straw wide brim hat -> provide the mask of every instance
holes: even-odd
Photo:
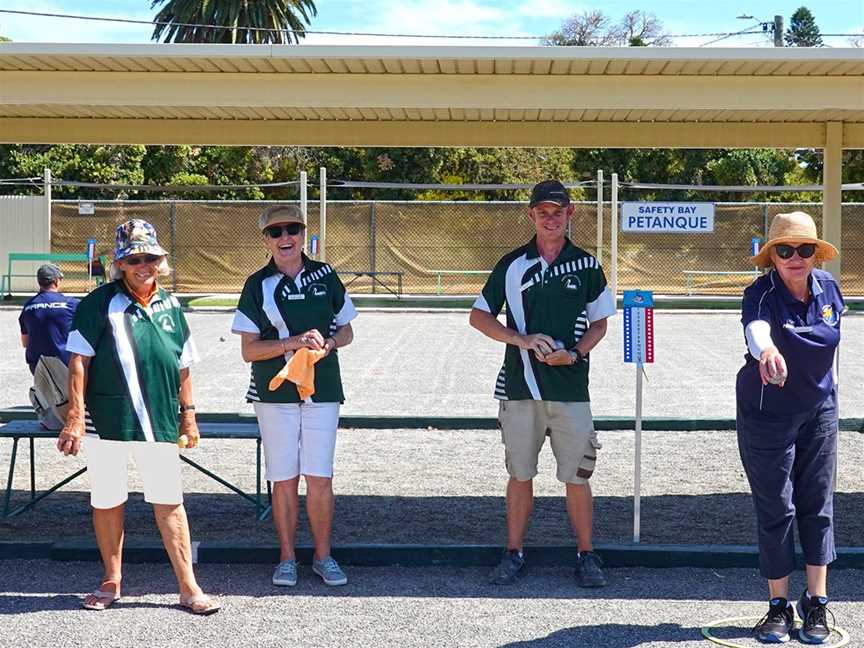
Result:
[[[795,212],[777,214],[773,219],[770,226],[767,241],[756,256],[751,257],[751,262],[754,266],[763,268],[773,265],[770,253],[773,247],[780,244],[798,245],[808,243],[816,244],[816,261],[820,263],[830,260],[837,256],[838,252],[837,248],[831,244],[818,238],[816,226],[811,216],[804,212],[797,211]]]

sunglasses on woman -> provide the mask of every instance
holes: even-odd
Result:
[[[155,263],[161,259],[161,257],[156,255],[146,254],[147,255],[135,256],[131,256],[123,259],[127,265],[138,265],[142,263],[149,264]]]
[[[299,223],[292,223],[285,225],[276,225],[268,226],[264,231],[271,239],[279,239],[282,235],[283,231],[291,236],[295,236],[301,232],[303,228],[303,225]]]
[[[795,252],[797,251],[799,257],[803,259],[809,258],[813,256],[816,250],[816,245],[812,243],[808,243],[797,246],[798,247],[786,244],[778,244],[774,248],[779,258],[786,260],[792,257]]]

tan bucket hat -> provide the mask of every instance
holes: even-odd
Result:
[[[305,227],[306,225],[302,210],[297,205],[277,205],[266,208],[259,217],[259,228],[263,231],[272,224],[299,223]]]
[[[756,256],[751,257],[751,263],[755,266],[764,268],[773,265],[770,254],[771,249],[778,244],[788,244],[797,245],[807,243],[812,243],[816,245],[816,259],[818,263],[830,260],[837,256],[838,252],[835,246],[818,238],[817,229],[815,223],[810,215],[804,212],[796,211],[796,212],[776,214],[770,225],[767,241]]]

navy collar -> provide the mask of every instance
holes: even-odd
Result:
[[[776,269],[771,270],[772,275],[770,279],[780,293],[784,301],[788,304],[809,304],[810,301],[825,292],[820,283],[812,271],[809,273],[808,282],[810,290],[810,299],[806,302],[802,302],[793,296],[785,284]]]

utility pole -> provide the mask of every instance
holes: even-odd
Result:
[[[773,32],[774,47],[783,47],[783,16],[779,15],[774,15]]]

